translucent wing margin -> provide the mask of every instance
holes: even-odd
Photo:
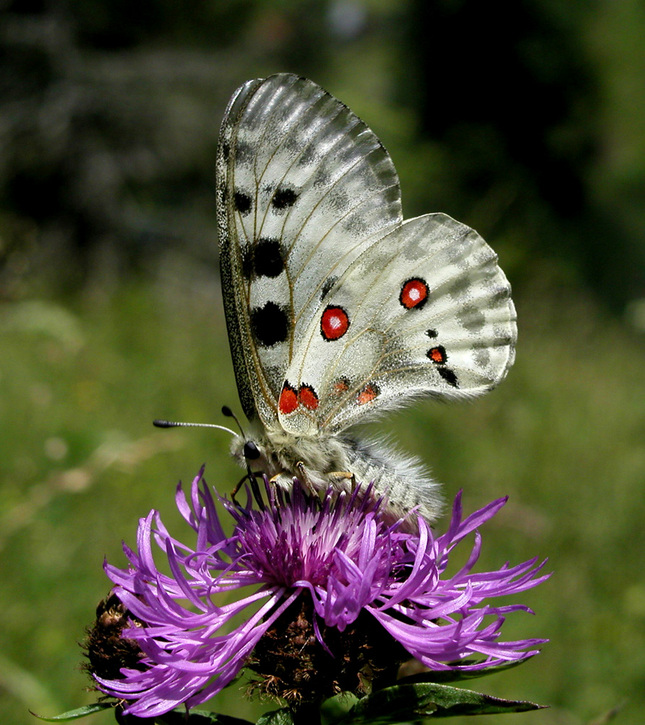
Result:
[[[257,413],[266,427],[277,423],[279,398],[288,368],[324,297],[366,247],[401,224],[400,188],[394,165],[375,135],[349,109],[312,82],[288,73],[245,83],[232,98],[222,123],[217,156],[217,194],[220,261],[226,319],[240,399],[246,415],[252,419]]]
[[[281,406],[280,423],[287,432],[309,436],[321,431],[337,432],[379,410],[398,406],[412,396],[424,394],[442,398],[476,396],[499,384],[512,364],[517,334],[515,310],[508,281],[497,263],[497,255],[475,231],[443,214],[432,214],[409,220],[373,244],[354,261],[325,296],[286,375],[284,382],[298,394],[298,406]]]

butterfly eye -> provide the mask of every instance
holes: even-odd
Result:
[[[255,460],[260,458],[261,454],[256,444],[252,441],[247,441],[244,443],[243,452],[244,458],[248,460]]]

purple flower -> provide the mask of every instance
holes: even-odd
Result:
[[[202,478],[203,468],[192,484],[189,502],[179,485],[175,500],[183,517],[197,534],[193,548],[170,536],[155,510],[139,523],[136,552],[123,545],[130,565],[125,571],[108,564],[104,567],[133,623],[121,635],[136,642],[143,654],[136,668],[121,668],[122,679],[94,678],[105,693],[128,701],[126,712],[145,718],[162,714],[184,702],[188,708],[204,702],[229,684],[246,665],[263,672],[262,654],[272,647],[274,668],[280,640],[296,641],[296,652],[317,651],[331,662],[351,660],[350,650],[363,652],[386,641],[403,654],[396,663],[412,656],[432,670],[460,669],[475,670],[532,656],[543,640],[500,641],[500,630],[507,613],[517,610],[531,611],[521,604],[493,606],[491,598],[519,593],[546,580],[536,558],[513,567],[506,564],[497,571],[472,573],[481,549],[481,535],[475,530],[498,512],[507,499],[499,499],[462,520],[461,495],[456,496],[448,531],[438,537],[420,516],[418,533],[406,533],[382,520],[378,504],[372,497],[329,493],[321,500],[307,496],[296,481],[290,495],[266,483],[267,506],[254,508],[250,500],[240,509],[227,500],[219,499],[236,524],[230,537],[224,533],[212,495]],[[472,531],[475,537],[470,556],[461,569],[449,577],[445,573],[451,550]],[[166,556],[170,575],[160,572],[153,558],[152,539]],[[367,623],[370,636],[356,644],[357,624]],[[235,600],[231,593],[252,586]],[[280,663],[282,680],[290,678]],[[320,664],[313,667],[320,681]]]

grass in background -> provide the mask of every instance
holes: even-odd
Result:
[[[184,530],[172,502],[177,479],[188,482],[205,461],[207,481],[228,492],[241,473],[228,456],[228,435],[216,431],[152,429],[153,417],[223,423],[219,410],[223,403],[239,410],[216,280],[176,259],[161,280],[95,291],[65,304],[43,300],[9,304],[0,309],[0,387],[1,455],[0,554],[3,624],[0,633],[0,708],[6,723],[35,723],[27,708],[48,716],[93,700],[77,667],[81,657],[76,644],[109,586],[101,568],[104,556],[122,566],[121,539],[134,544],[137,519],[155,507],[179,538]],[[473,403],[449,405],[423,402],[386,418],[378,427],[429,464],[450,500],[461,487],[468,512],[499,496],[510,494],[509,504],[484,531],[483,567],[548,555],[552,581],[523,596],[538,616],[515,614],[507,624],[506,637],[551,637],[542,655],[522,667],[471,685],[492,694],[551,704],[550,711],[504,717],[504,723],[581,724],[626,700],[625,711],[615,722],[633,722],[645,708],[645,581],[641,568],[645,546],[645,343],[574,290],[562,291],[556,282],[524,290],[518,302],[520,336],[517,363],[500,389]],[[252,717],[273,704],[244,703],[235,683],[212,706],[237,717]],[[113,723],[112,715],[101,715],[92,722]],[[500,720],[482,716],[481,724]]]

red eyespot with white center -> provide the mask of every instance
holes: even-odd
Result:
[[[325,309],[322,314],[321,321],[321,333],[324,339],[330,341],[336,340],[342,337],[348,330],[350,323],[348,315],[342,307],[329,305]]]
[[[287,415],[295,411],[299,405],[297,392],[289,383],[285,381],[280,396],[278,405],[280,413]]]
[[[402,306],[407,309],[411,309],[415,308],[420,309],[427,301],[429,293],[429,289],[427,284],[422,278],[414,278],[406,281],[402,286],[399,300]]]

